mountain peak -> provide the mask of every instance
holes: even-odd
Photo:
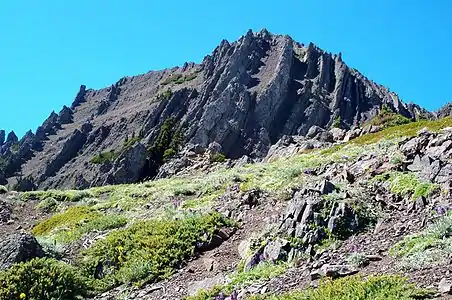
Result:
[[[386,88],[369,80],[356,70],[349,67],[342,61],[341,54],[333,55],[310,43],[306,46],[296,42],[288,35],[276,35],[263,28],[260,32],[249,31],[235,42],[222,41],[211,54],[206,56],[201,64],[187,63],[182,66],[131,77],[124,77],[111,86],[98,90],[87,89],[85,85],[81,85],[71,106],[63,108],[58,115],[54,111],[37,130],[28,152],[24,150],[4,177],[14,178],[18,171],[34,180],[39,188],[63,187],[83,188],[89,183],[96,185],[134,181],[155,175],[163,161],[163,152],[169,149],[176,152],[181,146],[170,142],[176,132],[184,144],[196,144],[204,148],[215,142],[227,157],[238,158],[244,155],[258,159],[265,156],[271,146],[284,136],[307,134],[312,126],[329,129],[333,125],[348,129],[361,125],[376,115],[384,104],[397,113],[411,119],[417,118],[420,109],[411,105],[407,105]],[[131,166],[120,165],[119,160],[127,161],[133,148],[125,147],[131,136],[145,146],[134,151],[164,147],[152,154],[133,152],[136,157],[143,157]],[[93,163],[99,154],[115,152],[117,160],[101,164]],[[129,179],[119,178],[118,172],[132,167],[140,170]]]

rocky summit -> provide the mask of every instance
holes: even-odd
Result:
[[[433,115],[413,104],[406,104],[386,88],[373,82],[344,63],[340,55],[331,55],[312,44],[306,45],[298,43],[288,36],[274,35],[263,29],[256,33],[250,31],[235,42],[222,41],[218,47],[199,64],[187,63],[182,66],[132,77],[124,77],[109,87],[99,90],[94,90],[81,86],[72,104],[63,107],[59,113],[53,112],[34,133],[29,131],[20,139],[12,132],[5,137],[5,132],[0,131],[0,183],[14,185],[19,190],[58,188],[85,188],[110,184],[130,183],[155,177],[168,158],[176,156],[188,144],[207,149],[213,142],[225,157],[235,159],[246,156],[253,159],[265,157],[270,147],[285,135],[306,135],[312,127],[351,129],[363,124],[378,114],[383,104],[402,116],[415,120]]]
[[[81,87],[71,106],[66,106],[58,113],[53,112],[35,132],[29,131],[20,140],[14,132],[0,132],[0,300],[21,299],[40,300],[71,299],[299,300],[452,299],[452,201],[452,110],[449,104],[437,112],[429,112],[414,104],[405,104],[393,93],[348,67],[338,55],[332,55],[311,44],[299,44],[287,36],[274,35],[264,30],[257,33],[249,32],[234,43],[224,41],[199,64],[188,63],[183,66],[122,79],[110,87],[96,91]]]

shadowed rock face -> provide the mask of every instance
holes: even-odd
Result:
[[[130,182],[127,174],[132,174],[133,180],[144,178],[147,174],[137,175],[134,169],[143,169],[150,173],[157,173],[143,165],[142,150],[136,168],[132,164],[134,160],[127,161],[127,172],[121,163],[113,161],[95,165],[91,160],[101,152],[113,150],[117,152],[115,159],[125,159],[121,153],[126,137],[139,136],[139,143],[146,147],[153,145],[159,136],[163,123],[169,119],[174,120],[174,127],[182,132],[184,141],[206,147],[213,142],[220,144],[223,152],[227,157],[238,158],[245,154],[251,157],[264,157],[272,144],[276,143],[284,135],[305,135],[313,125],[328,129],[335,123],[346,129],[359,125],[377,114],[382,104],[386,104],[393,110],[411,119],[427,112],[414,104],[406,105],[393,93],[366,78],[356,70],[348,67],[342,60],[340,55],[332,55],[311,44],[305,46],[294,41],[288,36],[271,34],[264,30],[258,33],[249,32],[235,42],[222,41],[212,54],[205,57],[201,64],[187,63],[182,66],[132,77],[125,77],[109,87],[99,90],[94,90],[81,86],[70,108],[65,106],[59,114],[53,112],[37,131],[19,142],[20,146],[29,144],[23,151],[11,151],[10,146],[2,146],[2,157],[15,163],[4,176],[13,180],[17,174],[33,179],[39,188],[70,187],[82,188],[92,184],[103,184],[105,174],[116,174],[114,183]]]

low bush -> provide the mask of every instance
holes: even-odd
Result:
[[[58,205],[58,201],[52,197],[49,197],[45,199],[41,201],[40,201],[36,207],[39,210],[46,213],[55,212],[56,209]]]
[[[221,163],[225,161],[226,161],[226,156],[224,154],[220,153],[215,153],[210,159],[211,162],[217,162]]]
[[[413,121],[412,120],[394,112],[386,105],[383,105],[381,111],[374,118],[369,121],[366,125],[373,125],[385,128],[411,123]]]
[[[174,74],[170,76],[161,83],[163,85],[167,85],[171,83],[179,84],[183,84],[185,82],[191,81],[195,79],[197,76],[196,72],[191,74],[186,75],[180,74]]]
[[[110,151],[102,152],[95,156],[91,159],[91,162],[95,164],[104,164],[110,162],[114,160],[118,157],[118,153],[117,153],[113,150]]]
[[[192,215],[178,220],[153,220],[138,222],[127,228],[110,233],[106,238],[97,242],[89,249],[82,254],[82,259],[80,263],[87,276],[91,278],[99,289],[104,289],[120,283],[134,283],[139,284],[160,279],[172,274],[173,270],[184,260],[193,255],[198,243],[206,242],[219,227],[228,226],[232,224],[220,214],[215,213],[204,215]]]
[[[359,300],[410,300],[427,298],[431,295],[428,291],[417,288],[415,285],[408,283],[406,279],[398,276],[371,276],[365,279],[359,276],[351,276],[332,281],[329,280],[321,282],[318,288],[310,288],[306,290],[289,293],[281,295],[261,295],[252,297],[249,299],[258,300],[262,299],[271,300],[344,300],[348,299]]]
[[[64,263],[51,259],[42,258],[44,259],[34,259],[28,262],[13,265],[10,269],[0,272],[0,300],[22,299],[37,300],[64,300],[78,299],[82,296],[86,295],[87,287],[83,279],[79,274],[76,269]]]

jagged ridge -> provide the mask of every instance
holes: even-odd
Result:
[[[265,156],[271,145],[276,143],[283,135],[305,135],[313,125],[328,128],[335,123],[346,129],[359,125],[376,115],[384,103],[394,111],[410,119],[433,116],[416,105],[403,103],[398,96],[382,86],[371,81],[354,69],[349,68],[342,60],[341,55],[333,55],[322,50],[311,43],[307,46],[297,43],[288,36],[272,34],[265,30],[257,33],[250,31],[236,42],[222,41],[212,54],[205,57],[201,64],[187,63],[183,66],[132,77],[125,77],[110,87],[99,90],[87,89],[82,85],[70,108],[65,106],[58,115],[54,111],[34,135],[30,130],[19,142],[14,133],[10,133],[4,143],[4,132],[0,134],[1,159],[3,172],[0,176],[0,183],[15,183],[19,177],[19,189],[63,187],[85,188],[91,185],[98,185],[133,182],[155,174],[159,164],[152,164],[146,149],[158,138],[163,124],[168,119],[174,120],[175,128],[183,132],[185,142],[206,147],[213,142],[218,143],[225,156],[236,158],[246,155],[259,158]],[[124,149],[115,162],[98,165],[91,163],[93,157],[103,151],[121,149],[126,138],[140,135],[140,144]]]

